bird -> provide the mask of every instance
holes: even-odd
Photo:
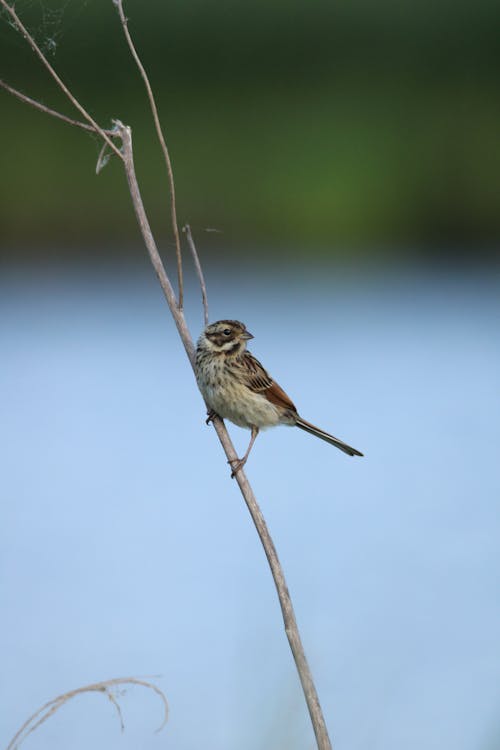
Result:
[[[236,425],[251,430],[251,437],[245,456],[231,461],[232,477],[246,464],[256,438],[261,429],[279,425],[295,426],[325,441],[351,456],[364,456],[361,452],[302,418],[291,399],[247,348],[247,342],[254,337],[239,320],[220,320],[206,326],[198,339],[194,367],[197,383],[208,408],[207,424],[216,418],[227,419]]]

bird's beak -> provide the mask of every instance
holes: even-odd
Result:
[[[249,340],[254,338],[254,337],[250,332],[246,331],[244,331],[242,335],[242,338],[245,340]]]

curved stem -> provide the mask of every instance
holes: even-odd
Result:
[[[161,730],[167,722],[168,716],[168,704],[165,695],[155,684],[143,679],[131,677],[116,678],[83,686],[60,695],[44,704],[26,720],[8,744],[7,750],[17,750],[27,737],[52,716],[63,706],[78,695],[96,692],[106,695],[117,711],[122,731],[124,727],[122,712],[113,690],[124,686],[135,685],[145,687],[158,695],[163,703],[164,715],[163,721],[157,731]]]

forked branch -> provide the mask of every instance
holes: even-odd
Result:
[[[173,175],[154,100],[150,85],[129,34],[121,0],[113,0],[118,8],[123,29],[132,54],[144,80],[167,166],[171,190],[171,209],[176,241],[179,287],[178,300],[164,266],[145,209],[135,171],[131,129],[118,120],[114,121],[115,129],[110,132],[99,127],[61,81],[29,33],[21,23],[12,7],[4,0],[0,0],[0,4],[5,8],[30,45],[54,79],[85,118],[87,125],[74,121],[49,109],[2,83],[2,87],[27,103],[70,124],[97,132],[123,163],[132,202],[145,245],[192,367],[194,366],[195,348],[182,308],[182,261],[177,229]],[[266,523],[244,471],[240,469],[235,476],[267,557],[279,599],[285,630],[296,665],[311,719],[319,750],[332,750],[326,725],[314,683],[301,640],[288,588],[280,562]],[[201,288],[205,322],[208,322],[208,301],[202,269],[188,224],[185,230]],[[237,462],[237,454],[223,422],[215,417],[213,424],[229,463]],[[122,146],[120,151],[111,140],[119,136]]]
[[[121,153],[109,136],[94,120],[84,108],[64,83],[39,47],[18,16],[14,7],[8,4],[7,0],[0,0],[0,4],[5,10],[12,20],[14,26],[22,35],[53,79],[75,108],[81,113],[88,124],[92,126],[95,132],[99,134],[113,152],[121,159]]]

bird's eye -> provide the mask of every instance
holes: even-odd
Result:
[[[229,336],[231,334],[231,330],[227,328],[223,330],[223,334],[226,336]]]

